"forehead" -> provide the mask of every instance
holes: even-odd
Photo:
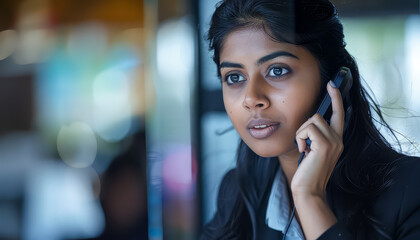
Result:
[[[283,42],[279,42],[272,39],[264,30],[252,28],[246,28],[233,31],[226,36],[225,40],[220,52],[220,62],[238,59],[246,60],[255,57],[259,57],[271,52],[280,50],[289,52],[299,57],[308,57],[312,56],[307,50],[302,47],[292,44]]]

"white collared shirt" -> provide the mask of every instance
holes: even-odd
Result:
[[[266,218],[266,223],[269,227],[278,231],[284,232],[289,220],[290,206],[285,177],[283,172],[281,168],[279,168],[274,179],[267,207]],[[305,240],[304,235],[302,230],[295,217],[292,222],[287,233],[287,240]]]

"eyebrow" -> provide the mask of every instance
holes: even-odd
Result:
[[[296,59],[300,59],[298,57],[288,52],[284,51],[279,51],[272,53],[263,57],[258,60],[256,65],[260,65],[272,59],[282,56],[291,57]],[[245,67],[241,64],[229,62],[223,62],[220,64],[220,68],[243,68]]]
[[[297,59],[299,59],[298,57],[288,52],[284,51],[278,51],[273,53],[272,53],[261,58],[257,61],[257,65],[260,65],[268,61],[277,57],[283,56],[290,57]]]
[[[245,67],[241,64],[229,62],[223,62],[220,64],[220,68],[243,68]]]

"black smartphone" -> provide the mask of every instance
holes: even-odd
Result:
[[[346,116],[345,117],[344,131],[347,127],[350,117],[352,111],[351,107],[350,98],[349,94],[353,81],[352,75],[350,69],[346,67],[341,67],[334,77],[333,81],[336,86],[340,91],[343,100],[343,104]],[[327,91],[325,91],[320,104],[318,108],[317,113],[321,114],[328,123],[329,123],[332,113],[331,99]],[[307,149],[311,144],[310,138],[306,139]]]

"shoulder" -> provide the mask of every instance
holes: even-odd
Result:
[[[405,157],[397,161],[396,165],[395,170],[392,175],[393,183],[389,190],[389,194],[401,194],[401,200],[400,215],[404,215],[409,214],[405,211],[410,211],[414,208],[420,207],[420,158],[416,157]]]
[[[387,191],[385,191],[386,194],[391,195],[397,194],[400,195],[400,201],[409,202],[420,204],[420,157],[413,157],[405,156],[395,160],[393,170],[390,177],[391,185]],[[405,199],[405,197],[410,197],[410,199]]]
[[[374,214],[378,216],[385,224],[389,230],[393,230],[394,234],[399,235],[404,234],[404,229],[413,227],[420,228],[420,158],[405,156],[394,161],[394,169],[391,175],[391,184],[389,188],[380,195],[374,205]]]
[[[215,214],[210,222],[206,224],[201,235],[201,240],[214,239],[218,239],[225,234],[225,228],[229,221],[230,217],[235,209],[235,205],[237,204],[238,198],[240,198],[239,190],[239,186],[237,182],[237,169],[232,169],[225,174],[221,182],[217,198],[217,209]]]
[[[237,180],[237,169],[230,169],[224,176],[221,181],[217,197],[217,209],[213,221],[217,219],[219,221],[226,218],[230,215],[233,208],[240,194],[238,181]]]
[[[413,180],[413,177],[417,179],[420,179],[420,157],[415,157],[405,156],[396,160],[396,168],[394,173],[393,176],[397,183],[407,183],[412,182],[409,180]]]
[[[237,170],[235,169],[230,169],[224,176],[220,185],[220,186],[217,199],[217,211],[220,212],[227,213],[228,210],[234,205],[239,194],[239,185],[237,179]]]

